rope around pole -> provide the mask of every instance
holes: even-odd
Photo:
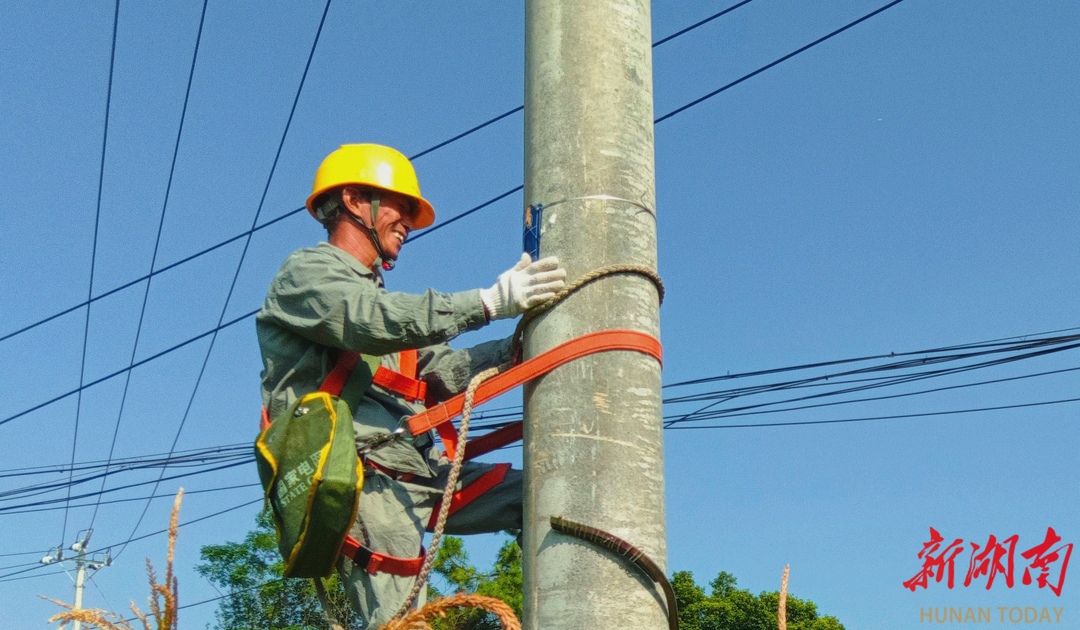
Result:
[[[475,375],[470,381],[466,389],[456,453],[449,473],[433,535],[431,543],[420,572],[417,576],[413,588],[398,612],[394,615],[394,619],[403,618],[415,601],[426,581],[434,562],[448,515],[453,495],[464,460],[469,423],[475,391],[481,382],[499,373],[500,367],[486,369]],[[392,623],[383,626],[384,630],[389,628]]]
[[[664,284],[658,273],[653,269],[644,265],[634,264],[617,264],[603,267],[588,272],[567,286],[550,300],[527,311],[519,322],[513,334],[511,345],[511,356],[517,356],[522,347],[524,332],[527,326],[538,317],[551,309],[570,295],[588,284],[603,277],[620,274],[633,274],[642,276],[651,281],[657,287],[659,304],[663,303],[665,292]]]

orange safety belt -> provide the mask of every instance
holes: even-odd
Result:
[[[636,351],[649,355],[662,362],[662,350],[659,340],[649,334],[632,330],[612,329],[582,335],[523,362],[481,383],[474,394],[473,404],[478,405],[569,362],[594,353],[617,350]],[[409,431],[413,436],[419,436],[433,429],[437,430],[442,438],[448,459],[453,459],[456,451],[457,433],[450,420],[461,414],[464,403],[464,394],[460,394],[407,419]],[[521,436],[520,423],[515,423],[499,430],[500,434],[498,441],[493,434],[484,435],[488,442],[480,444],[489,450],[510,442],[513,435]],[[473,456],[479,450],[470,445],[469,452]],[[506,442],[492,446],[504,438]]]

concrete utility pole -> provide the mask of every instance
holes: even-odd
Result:
[[[79,540],[72,544],[70,549],[78,554],[72,560],[76,567],[74,611],[82,609],[83,596],[87,567],[95,572],[105,566],[111,565],[111,556],[108,550],[103,555],[95,554],[92,558],[87,556],[87,551],[92,530],[88,529],[81,533]],[[42,564],[51,564],[67,560],[58,546],[48,555],[41,559]],[[81,630],[83,623],[79,620],[73,620],[72,630]]]
[[[608,531],[638,547],[664,568],[666,560],[660,365],[654,359],[639,353],[620,351],[589,356],[554,371],[525,390],[525,449],[524,624],[531,630],[580,630],[586,628],[667,628],[663,597],[624,560],[586,543],[550,530],[549,517],[559,516]],[[656,269],[656,243],[650,10],[648,0],[526,0],[525,199],[527,205],[543,204],[541,256],[558,255],[571,281],[594,269],[613,264],[640,264]],[[602,278],[576,293],[530,327],[524,348],[529,357],[584,333],[613,328],[633,329],[659,336],[657,288],[648,280],[634,274]]]

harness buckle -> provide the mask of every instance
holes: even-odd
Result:
[[[374,451],[400,439],[411,443],[411,435],[407,429],[407,424],[403,418],[402,424],[395,430],[386,434],[373,437],[357,448],[357,453],[362,456],[367,455]]]

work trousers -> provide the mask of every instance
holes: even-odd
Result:
[[[416,478],[401,482],[382,472],[366,467],[358,515],[350,534],[365,546],[376,552],[403,558],[418,557],[431,514],[441,499],[451,465],[443,457],[434,479]],[[494,532],[522,528],[522,471],[510,468],[501,482],[453,513],[447,520],[444,534],[463,535]],[[365,628],[377,628],[388,622],[401,606],[414,585],[416,576],[400,576],[383,572],[372,574],[343,556],[338,563],[338,571],[353,608],[365,621]],[[465,462],[461,471],[456,490],[464,489],[495,467],[491,464]]]

